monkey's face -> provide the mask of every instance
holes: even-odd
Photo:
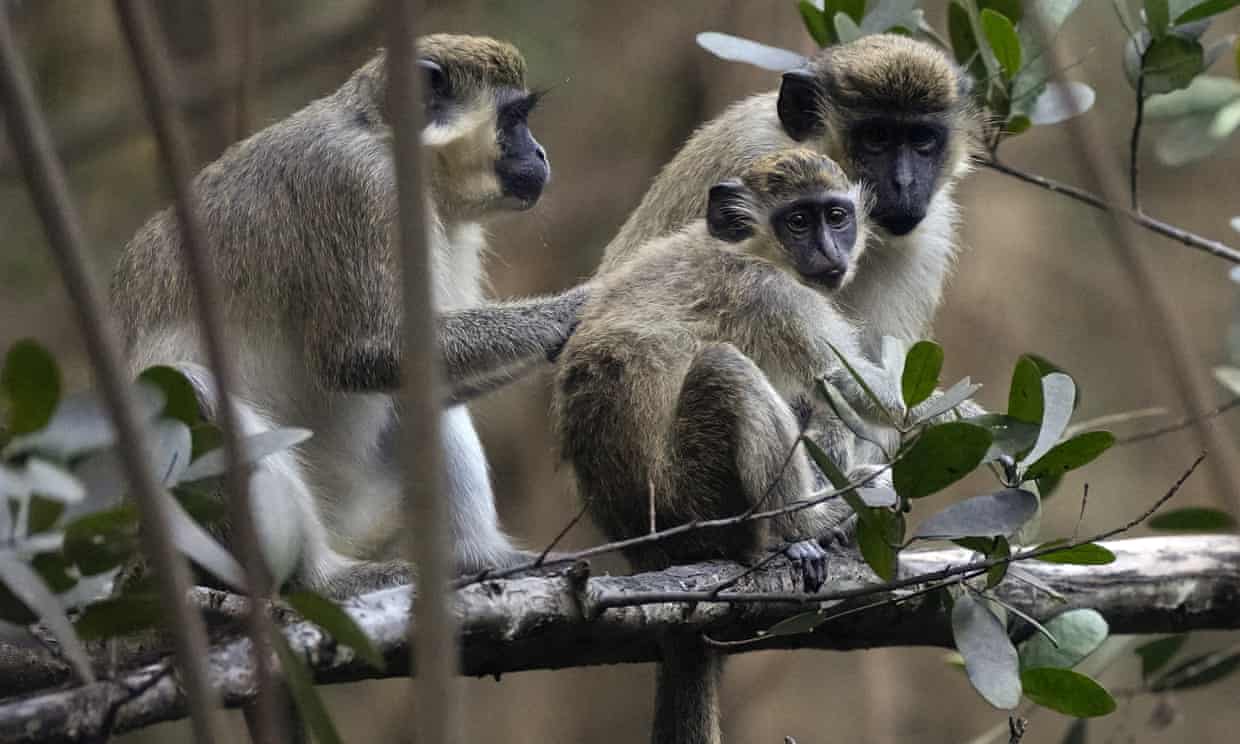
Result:
[[[498,153],[494,166],[501,192],[509,208],[528,209],[537,202],[550,177],[550,165],[544,149],[533,136],[528,125],[528,117],[538,100],[538,94],[510,89],[500,91],[498,96],[496,132]]]
[[[853,177],[871,186],[875,197],[875,206],[871,216],[875,222],[893,235],[904,235],[912,231],[924,218],[939,183],[947,152],[948,128],[931,116],[903,118],[877,116],[860,120],[851,126],[846,135]]]
[[[819,196],[802,198],[775,209],[769,217],[770,228],[788,260],[798,273],[812,284],[837,291],[853,274],[853,254],[858,232],[856,206],[852,198],[844,194],[825,194]]]

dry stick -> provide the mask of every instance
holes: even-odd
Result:
[[[407,496],[412,507],[408,515],[414,562],[419,568],[419,586],[410,646],[416,663],[413,689],[417,713],[412,735],[418,744],[440,744],[461,741],[462,715],[457,632],[450,581],[453,572],[448,508],[442,486],[443,469],[439,441],[440,392],[438,349],[432,323],[431,266],[423,199],[421,136],[422,127],[421,79],[416,66],[415,32],[417,11],[414,0],[388,0],[384,7],[387,30],[387,102],[392,121],[399,205],[398,222],[404,298],[404,352],[402,360],[404,410],[402,428]]]
[[[485,580],[496,580],[506,578],[538,568],[570,564],[599,555],[619,552],[632,547],[658,543],[693,531],[729,527],[749,522],[768,519],[793,513],[820,505],[858,487],[863,486],[891,468],[892,462],[845,487],[814,492],[810,498],[770,510],[711,520],[696,520],[652,533],[596,546],[572,553],[565,554],[539,564],[531,563],[512,567],[498,571],[485,571],[458,579],[453,585],[457,589]]]
[[[1144,325],[1153,329],[1155,343],[1163,352],[1155,355],[1162,359],[1185,409],[1192,413],[1208,410],[1211,394],[1200,372],[1199,357],[1161,282],[1155,280],[1148,259],[1140,250],[1141,235],[1129,221],[1121,220],[1114,210],[1108,210],[1111,233],[1109,244],[1121,269],[1125,273],[1132,288],[1138,311],[1144,318]],[[1067,123],[1076,148],[1093,180],[1099,186],[1103,199],[1112,204],[1119,204],[1125,194],[1121,169],[1103,156],[1107,149],[1107,142],[1097,130],[1093,117],[1075,117]],[[1202,424],[1196,428],[1202,444],[1215,455],[1210,464],[1216,491],[1222,490],[1225,501],[1233,513],[1240,513],[1240,484],[1237,480],[1235,444],[1214,427]],[[1062,65],[1062,51],[1058,45],[1050,45],[1051,34],[1040,21],[1034,27],[1050,55],[1052,71]]]
[[[920,575],[845,590],[817,593],[772,592],[768,593],[732,593],[713,596],[710,590],[691,592],[635,592],[623,594],[605,594],[597,597],[592,610],[598,613],[609,608],[674,602],[687,603],[703,602],[726,603],[813,603],[865,597],[969,574],[982,573],[993,567],[1038,558],[1049,554],[1068,550],[1086,544],[1106,540],[1129,530],[1146,520],[1176,494],[1205,458],[1202,452],[1164,495],[1140,515],[1119,527],[1099,533],[1088,538],[1029,550],[1007,556],[973,562]]]
[[[1059,195],[1065,196],[1116,216],[1121,216],[1145,229],[1234,264],[1240,264],[1240,252],[1224,243],[1209,239],[1144,214],[1109,203],[1101,197],[1086,190],[1016,168],[992,158],[979,161],[983,166]]]
[[[50,247],[66,284],[88,352],[120,441],[119,454],[145,527],[140,534],[144,549],[152,559],[162,603],[172,616],[171,631],[197,742],[204,744],[221,740],[212,713],[215,704],[206,672],[207,642],[202,620],[185,601],[190,582],[186,562],[174,547],[168,527],[167,505],[148,458],[149,432],[137,412],[134,396],[126,376],[116,335],[109,321],[105,303],[87,268],[86,238],[68,189],[62,165],[57,159],[47,125],[40,113],[27,70],[20,56],[6,11],[0,8],[0,96],[10,138],[47,234]]]
[[[1198,416],[1188,416],[1167,425],[1125,437],[1117,438],[1114,443],[1116,446],[1145,441],[1178,431],[1193,425],[1219,416],[1235,408],[1240,405],[1240,397],[1236,397]]]
[[[580,521],[585,515],[587,511],[587,506],[583,505],[576,514],[560,531],[556,536],[545,548],[534,562],[535,566],[539,566],[543,565],[549,555],[560,542]]]
[[[1134,122],[1130,140],[1130,158],[1129,166],[1130,182],[1129,186],[1130,194],[1130,208],[1138,214],[1142,213],[1139,185],[1139,162],[1140,140],[1142,129],[1145,99],[1144,92],[1145,81],[1143,72],[1139,72],[1137,77],[1136,96],[1136,108]]]
[[[172,103],[172,83],[168,75],[172,68],[146,0],[115,0],[115,6],[142,90],[144,103],[174,197],[174,206],[181,229],[182,259],[193,286],[195,305],[210,367],[215,379],[218,417],[229,471],[227,478],[229,517],[234,529],[251,598],[256,601],[271,594],[272,584],[259,542],[250,505],[247,471],[242,467],[240,427],[228,393],[237,387],[224,339],[223,303],[199,215],[199,206],[192,185],[192,167],[186,135]],[[247,631],[254,644],[259,693],[256,704],[257,740],[262,743],[286,741],[287,735],[283,711],[270,685],[272,674],[269,620],[264,613],[252,612],[246,622]]]

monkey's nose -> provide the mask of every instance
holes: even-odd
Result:
[[[536,146],[535,153],[536,157],[544,163],[548,163],[548,159],[544,148],[540,145]]]

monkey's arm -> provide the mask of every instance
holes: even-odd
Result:
[[[576,326],[578,314],[588,295],[586,287],[577,287],[558,295],[489,305],[448,312],[439,317],[437,332],[444,366],[449,398],[454,402],[461,402],[499,387],[542,359],[553,361]]]

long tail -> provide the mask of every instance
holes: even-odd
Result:
[[[722,740],[719,716],[719,685],[724,657],[711,650],[697,637],[676,636],[665,639],[662,644],[663,659],[658,671],[652,744],[719,744]]]

